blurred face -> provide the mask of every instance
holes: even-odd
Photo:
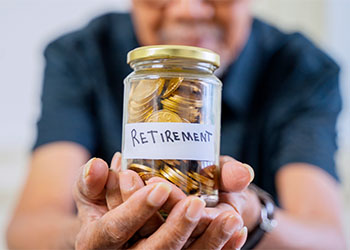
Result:
[[[143,45],[172,44],[196,46],[210,49],[221,55],[221,68],[224,69],[237,57],[244,46],[250,32],[251,25],[250,0],[133,0],[133,18],[136,31],[139,42]]]

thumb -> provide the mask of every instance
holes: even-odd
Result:
[[[239,192],[246,188],[250,184],[254,178],[254,171],[251,166],[240,162],[228,156],[222,156],[220,159],[221,174],[220,179],[220,189],[225,192]]]
[[[98,218],[102,216],[107,210],[105,198],[105,187],[108,177],[108,166],[106,162],[101,159],[95,158],[91,158],[85,165],[81,167],[79,176],[75,183],[73,192],[73,196],[77,206],[80,219],[81,218]]]

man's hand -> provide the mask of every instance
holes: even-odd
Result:
[[[133,194],[128,200],[112,210],[108,211],[107,205],[104,199],[105,193],[104,188],[108,178],[108,167],[106,163],[99,159],[91,159],[82,170],[74,191],[74,196],[78,209],[78,213],[82,226],[76,241],[76,248],[81,249],[122,248],[125,244],[165,202],[168,198],[172,189],[171,185],[164,183],[156,183],[142,188]],[[200,218],[205,205],[203,201],[195,197],[188,197],[177,204],[174,208],[169,217],[169,223],[165,224],[160,228],[151,236],[136,243],[134,247],[148,249],[157,247],[162,248],[172,248],[177,249],[181,248],[197,224]]]
[[[243,219],[245,227],[241,228],[241,230],[235,232],[228,242],[225,244],[224,249],[228,249],[241,248],[245,242],[247,237],[247,228],[251,229],[256,223],[260,215],[260,203],[256,195],[247,188],[247,187],[254,178],[254,171],[249,165],[239,162],[228,156],[222,156],[220,159],[220,197],[219,204],[213,208],[206,208],[198,225],[191,236],[192,240],[203,234],[203,233],[211,222],[223,213],[229,212],[235,216]],[[170,198],[173,202],[166,202],[172,204],[186,196],[180,189],[173,185],[173,190],[178,190]],[[211,244],[207,237],[202,237],[205,244],[200,247],[195,244],[196,248],[207,249],[216,247],[211,247]],[[157,177],[148,181],[148,183],[165,182],[167,181]],[[136,181],[138,188],[142,186],[142,181]],[[151,222],[147,222],[153,225],[156,229],[154,217]],[[134,179],[138,179],[137,175],[135,174]],[[138,189],[135,186],[134,190]],[[198,239],[196,242],[200,242]]]
[[[200,249],[221,249],[225,244],[225,248],[229,249],[242,247],[247,237],[247,228],[243,227],[241,214],[246,215],[245,222],[250,220],[254,223],[256,222],[260,211],[260,205],[255,196],[250,197],[247,187],[254,177],[254,173],[250,166],[241,163],[230,157],[225,156],[221,157],[220,168],[221,166],[220,188],[220,203],[214,208],[206,208],[202,216],[198,225],[192,234],[190,239],[185,245]],[[120,189],[122,199],[125,201],[135,192],[144,186],[143,182],[139,176],[134,172],[129,170],[120,173],[121,178]],[[139,231],[140,236],[146,236],[151,234],[165,222],[160,215],[156,212]],[[170,212],[173,206],[178,202],[187,196],[175,185],[171,184],[173,190],[163,208],[166,212]],[[232,227],[233,232],[229,241],[223,237],[224,233],[223,225],[227,225],[229,220],[233,220]],[[165,179],[155,177],[149,180],[148,184],[161,182],[168,183]],[[107,195],[107,201],[116,196],[117,195]],[[214,220],[220,221],[216,227],[208,225],[215,225]],[[221,229],[214,232],[211,228]],[[112,162],[112,167],[119,165]],[[107,192],[111,194],[114,192],[109,192],[107,187]],[[249,207],[254,204],[256,207]],[[252,223],[245,223],[246,226]],[[237,230],[236,224],[239,225]],[[117,183],[116,179],[113,183]],[[221,243],[218,239],[222,239]]]
[[[129,246],[136,248],[153,248],[181,249],[186,244],[204,213],[204,202],[196,197],[187,197],[176,187],[166,182],[150,183],[145,187],[137,174],[131,171],[126,171],[118,174],[120,167],[120,153],[113,157],[111,171],[105,162],[99,159],[92,159],[82,169],[79,178],[76,183],[74,194],[78,209],[78,213],[82,226],[76,241],[76,248],[119,248]],[[242,230],[243,222],[235,210],[221,211],[221,213],[208,223],[202,234],[191,240],[192,244],[186,248],[192,249],[205,248],[220,249],[235,238],[233,245],[239,247],[244,243],[246,236],[246,231]],[[165,222],[156,212],[160,209],[171,209],[169,216]],[[147,224],[151,226],[152,234],[147,233],[147,237],[141,237],[142,230],[147,231]],[[139,236],[137,241],[133,241],[131,246],[129,238]],[[152,225],[152,220],[157,222]]]

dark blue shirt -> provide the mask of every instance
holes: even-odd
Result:
[[[248,42],[238,59],[228,69],[222,79],[223,85],[221,143],[221,154],[229,155],[252,166],[256,174],[255,183],[273,195],[276,200],[275,177],[278,170],[287,163],[302,162],[316,165],[337,179],[333,157],[336,149],[336,137],[335,126],[337,117],[341,107],[341,101],[338,86],[339,67],[325,54],[299,33],[286,34],[260,21],[255,19]],[[123,99],[123,79],[132,71],[126,61],[127,52],[139,46],[133,28],[130,16],[126,14],[108,14],[94,20],[82,29],[64,36],[51,43],[45,51],[46,65],[42,98],[42,113],[38,125],[38,135],[34,148],[47,143],[58,141],[72,141],[80,144],[89,150],[92,155],[110,160],[114,152],[121,150]]]

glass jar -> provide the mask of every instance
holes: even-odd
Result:
[[[123,169],[135,170],[144,181],[154,177],[164,178],[176,185],[186,194],[199,196],[206,201],[207,206],[215,206],[218,201],[220,136],[221,98],[222,83],[213,73],[219,66],[219,55],[209,50],[195,47],[170,45],[162,45],[158,46],[147,46],[134,49],[128,53],[128,62],[134,71],[125,78],[124,85],[123,139],[122,143]]]

